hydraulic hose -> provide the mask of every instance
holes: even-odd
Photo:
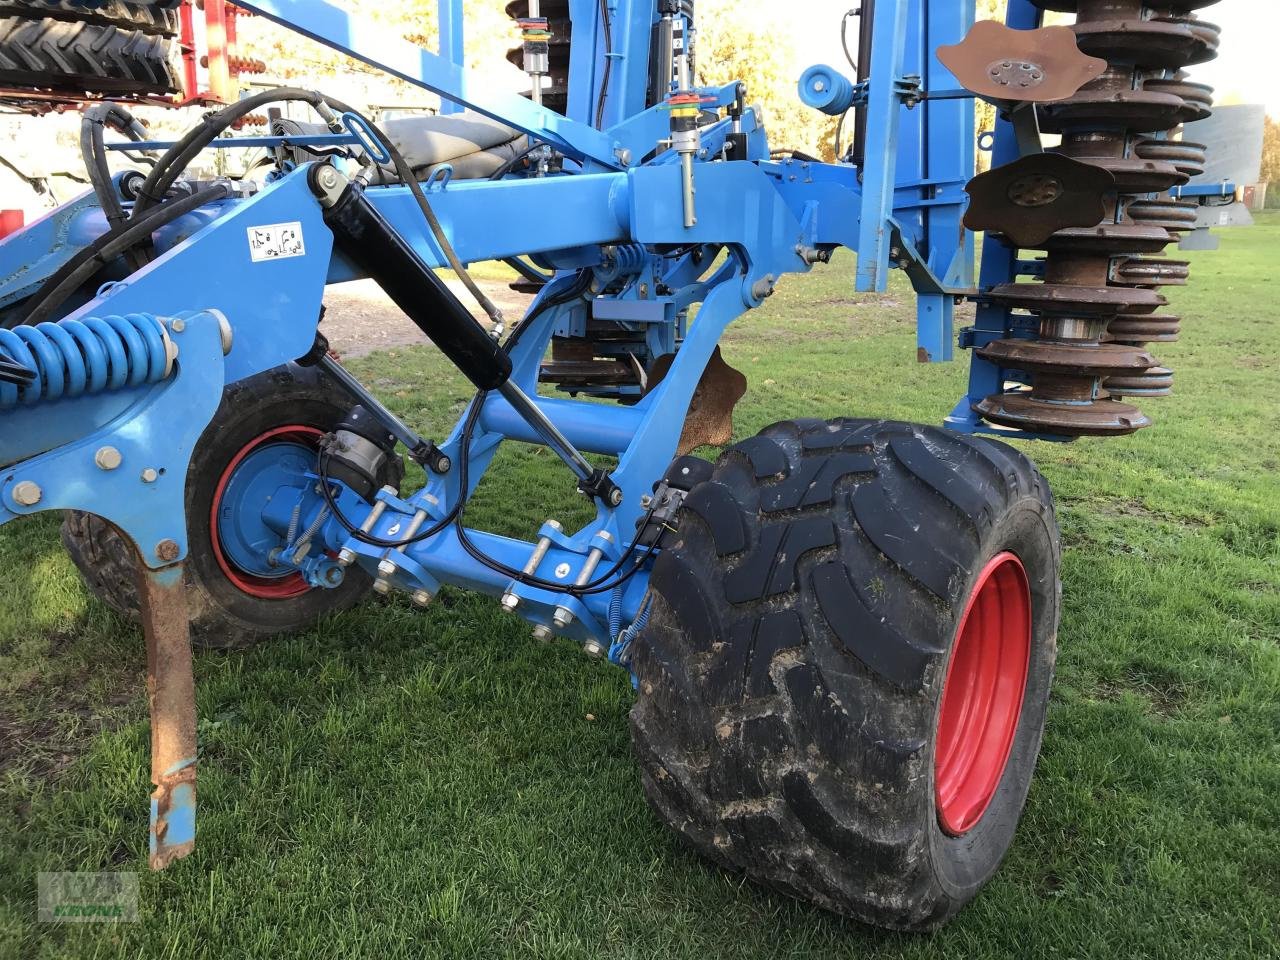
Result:
[[[131,220],[100,237],[77,254],[52,275],[32,301],[22,322],[33,326],[50,318],[72,293],[89,280],[106,264],[172,221],[202,206],[225,198],[229,194],[226,185],[218,184],[186,197],[170,201],[136,222]]]

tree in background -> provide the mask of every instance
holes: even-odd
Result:
[[[777,16],[777,5],[767,0],[697,0],[697,83],[711,87],[743,79],[747,82],[750,101],[760,106],[773,150],[797,150],[828,160],[834,159],[835,119],[803,105],[797,96],[797,81],[806,64],[800,64],[795,54],[795,20]],[[838,29],[838,23],[832,23],[830,29]]]

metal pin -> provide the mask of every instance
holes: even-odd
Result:
[[[549,536],[540,537],[529,559],[521,570],[527,576],[533,576],[549,550],[552,542]],[[509,587],[501,599],[501,606],[508,612],[514,612],[519,605],[520,599]],[[556,520],[548,520],[545,525],[557,532],[563,531],[561,526]]]
[[[578,587],[584,586],[589,583],[603,555],[603,549],[599,547],[592,547],[574,585]],[[553,615],[553,624],[562,630],[574,622],[575,616],[572,610],[562,605],[556,608]],[[612,537],[605,531],[599,531],[597,537],[608,542],[612,542]]]
[[[413,517],[402,540],[403,544],[407,545],[419,531],[429,516],[425,510],[418,510]],[[395,575],[398,570],[398,565],[390,558],[393,550],[389,549],[378,565],[378,571],[382,578],[386,579]]]
[[[383,515],[387,507],[387,502],[383,500],[378,500],[374,504],[369,514],[360,527],[360,531],[366,534],[370,532]],[[340,566],[347,567],[355,561],[357,554],[345,546],[340,552],[337,561]],[[383,487],[381,492],[393,495],[397,493],[395,488],[389,485]]]

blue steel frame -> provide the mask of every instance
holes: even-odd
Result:
[[[620,457],[614,476],[625,494],[618,509],[601,507],[596,522],[573,536],[553,536],[573,558],[550,552],[550,567],[566,559],[575,569],[601,531],[626,544],[643,495],[674,454],[680,422],[702,370],[727,323],[758,304],[781,275],[812,269],[804,251],[846,246],[858,251],[857,289],[884,290],[890,266],[905,266],[920,295],[922,357],[938,360],[951,356],[951,307],[957,296],[972,292],[971,238],[960,226],[973,139],[971,104],[953,97],[929,100],[930,87],[951,91],[956,82],[930,53],[939,44],[958,40],[973,22],[972,4],[961,0],[902,0],[880,4],[866,105],[870,133],[864,170],[797,160],[768,161],[768,143],[754,111],[745,116],[751,161],[698,163],[699,222],[689,229],[679,221],[679,169],[670,149],[634,166],[666,136],[667,116],[661,105],[645,109],[654,5],[646,0],[611,0],[614,63],[602,131],[589,124],[605,53],[596,3],[574,0],[574,82],[568,118],[513,95],[489,90],[462,66],[460,0],[442,0],[441,54],[389,39],[321,0],[266,0],[242,6],[458,103],[545,140],[580,164],[576,175],[543,179],[438,184],[431,199],[450,241],[464,262],[535,253],[548,265],[569,271],[599,264],[601,245],[727,249],[733,254],[712,276],[698,277],[690,255],[672,259],[649,254],[642,271],[674,289],[668,297],[641,297],[634,283],[611,305],[593,304],[597,317],[626,308],[663,326],[696,304],[698,317],[665,381],[635,407],[605,407],[558,398],[538,402],[579,448]],[[164,316],[215,306],[231,319],[236,343],[225,363],[226,382],[234,382],[307,351],[325,284],[353,279],[358,273],[338,255],[298,170],[249,200],[224,203],[172,225],[158,239],[164,256],[74,314],[146,312]],[[0,309],[21,299],[105,225],[92,199],[83,198],[0,245]],[[501,594],[511,584],[469,560],[447,532],[415,549],[424,587],[448,581]],[[267,264],[248,263],[241,245],[246,225],[298,221],[307,239],[306,256]],[[405,188],[369,190],[380,211],[433,267],[446,263]],[[486,399],[470,475],[477,483],[501,438],[536,441],[531,430],[497,396]],[[587,308],[579,304],[544,312],[517,350],[515,380],[531,394],[551,330]],[[401,511],[447,512],[459,494],[453,476],[435,480],[420,497],[387,511],[381,529],[394,526]],[[579,609],[574,634],[600,638],[603,596]],[[702,129],[704,161],[717,158],[731,125],[727,118]],[[542,623],[563,597],[529,591],[526,616]],[[213,261],[243,282],[209,291],[202,264]],[[492,543],[499,559],[518,567],[531,546],[505,541]],[[710,110],[727,107],[738,95],[734,86],[700,90]],[[903,107],[911,76],[924,77],[923,102],[912,111]],[[86,422],[67,404],[66,428],[47,427],[50,436],[71,435]],[[632,614],[644,589],[644,576],[633,579],[624,610]],[[530,209],[556,209],[561,215],[551,221],[523,216]],[[330,524],[326,542],[339,547],[346,539]],[[376,564],[374,552],[355,542],[347,545]],[[98,405],[123,406],[127,397],[117,395]],[[481,223],[501,224],[500,231],[476,231]],[[457,428],[445,448],[456,454]]]
[[[973,107],[932,51],[962,38],[973,22],[974,0],[880,0],[866,98],[868,140],[864,167],[772,158],[757,111],[742,117],[748,160],[725,161],[723,151],[734,123],[727,116],[703,126],[695,167],[697,224],[683,224],[681,166],[668,143],[669,115],[662,105],[648,106],[650,43],[656,18],[654,0],[606,0],[613,26],[608,55],[596,0],[570,0],[574,26],[569,113],[564,117],[485,84],[462,65],[461,0],[441,0],[441,53],[394,41],[322,0],[245,0],[241,6],[553,146],[570,160],[565,175],[485,181],[431,180],[430,201],[458,257],[466,263],[528,254],[558,273],[539,301],[554,299],[583,271],[624,283],[620,292],[576,300],[536,314],[512,353],[514,383],[536,396],[538,368],[555,330],[582,324],[588,315],[647,325],[657,342],[680,347],[665,379],[631,407],[540,396],[537,405],[578,449],[618,458],[611,476],[623,493],[620,505],[599,504],[595,519],[578,531],[540,530],[552,545],[534,573],[571,585],[596,547],[606,555],[602,570],[630,547],[646,496],[672,460],[694,390],[727,325],[762,302],[783,275],[807,272],[837,246],[857,251],[856,289],[883,292],[892,266],[904,268],[919,296],[919,357],[935,362],[952,357],[954,302],[973,293],[972,238],[961,223],[974,152]],[[69,319],[135,314],[186,319],[175,376],[150,386],[55,401],[0,414],[0,523],[46,508],[73,508],[107,516],[136,543],[147,566],[160,571],[186,556],[182,492],[190,450],[215,411],[222,387],[306,354],[313,343],[326,285],[361,275],[339,252],[301,168],[283,173],[252,198],[222,201],[173,223],[156,236],[157,259],[69,314]],[[370,573],[390,559],[396,588],[434,593],[442,583],[518,598],[520,615],[549,628],[559,606],[575,614],[557,633],[610,648],[609,593],[581,597],[524,585],[473,559],[452,525],[425,541],[396,551],[368,546],[331,519],[319,526],[312,553],[350,551]],[[13,310],[75,252],[107,228],[94,199],[83,197],[0,244],[0,312]],[[441,519],[473,491],[503,440],[542,442],[524,419],[496,393],[485,396],[469,451],[468,490],[461,489],[456,468],[407,498],[379,493],[386,507],[369,532],[393,541],[417,512]],[[429,266],[447,265],[407,187],[374,187],[366,196]],[[291,224],[306,242],[298,255],[255,262],[245,237],[256,227]],[[471,530],[473,545],[508,567],[523,568],[535,544]],[[1013,276],[1019,265],[999,245],[989,244],[983,260],[983,286]],[[635,620],[647,587],[649,563],[620,592],[623,623]],[[739,85],[696,90],[717,115],[738,99]],[[1009,318],[983,306],[972,339],[1003,334]],[[123,451],[127,470],[103,471],[92,455],[109,442]],[[343,487],[338,505],[356,523],[370,516],[371,505]],[[324,508],[307,483],[299,486],[302,525],[310,525]],[[986,396],[994,371],[975,358],[972,395]],[[219,315],[228,321],[232,340],[225,358],[211,340]],[[462,457],[462,418],[441,447],[457,465]],[[606,55],[613,60],[600,130],[594,125]],[[21,503],[15,492],[26,481],[47,492],[37,504]],[[1029,0],[1011,0],[1011,23],[1027,20]],[[997,160],[1014,149],[1007,129],[997,132]],[[283,528],[289,514],[277,504],[263,522]],[[298,564],[316,586],[330,585],[312,564]],[[161,468],[158,479],[142,479],[147,467]],[[978,429],[961,416],[955,426]]]

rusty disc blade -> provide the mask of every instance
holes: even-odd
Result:
[[[1133,406],[1111,399],[1103,399],[1080,403],[1064,403],[1037,399],[1025,393],[993,395],[974,405],[973,409],[986,420],[997,424],[1039,433],[1072,436],[1120,436],[1130,434],[1151,425],[1152,421]]]
[[[985,230],[1001,234],[1020,247],[1032,247],[1041,244],[1058,231],[1070,227],[1093,227],[1101,222],[1106,213],[1106,196],[1115,189],[1115,178],[1104,169],[1060,155],[1047,153],[1030,155],[974,178],[965,188],[971,198],[964,225],[975,231]]]
[[[1015,104],[1051,102],[1069,97],[1107,69],[1107,61],[1081,53],[1071,28],[1058,26],[1027,30],[1016,30],[994,21],[979,21],[960,44],[939,46],[937,56],[963,86],[981,98],[1007,109]]]
[[[1012,339],[995,341],[977,351],[978,355],[1004,368],[1049,373],[1061,376],[1093,377],[1143,372],[1156,364],[1155,358],[1144,350],[1114,343],[1082,342],[1066,342]]]
[[[690,403],[677,451],[679,455],[685,455],[702,445],[723,446],[732,440],[733,410],[747,390],[746,376],[726,362],[717,346],[706,366]],[[649,375],[647,392],[652,390],[665,378],[675,358],[675,354],[666,354],[656,359]]]

